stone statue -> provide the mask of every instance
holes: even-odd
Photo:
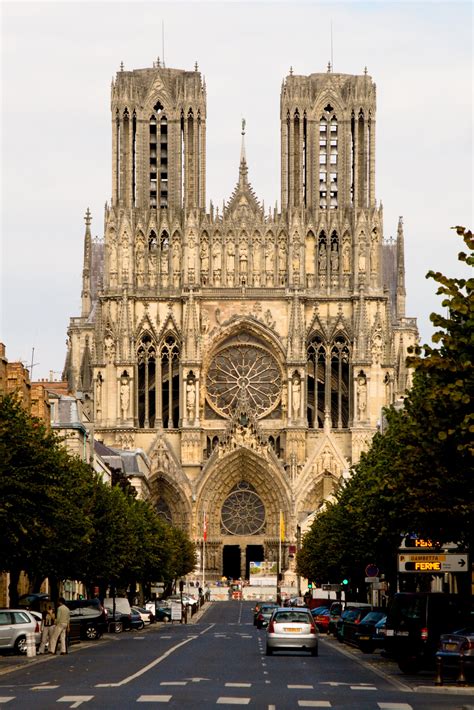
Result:
[[[221,246],[220,242],[216,241],[213,245],[212,249],[213,267],[215,271],[218,270],[220,271],[222,267],[222,253]]]
[[[265,268],[267,272],[273,272],[274,266],[274,249],[273,244],[270,243],[266,245],[265,252]]]
[[[299,376],[295,374],[292,379],[292,409],[293,419],[295,420],[299,419],[300,415],[301,397],[301,384]]]
[[[365,272],[366,268],[366,246],[365,242],[361,241],[359,245],[359,247],[358,268],[359,272]]]
[[[113,273],[117,272],[117,261],[116,240],[112,237],[109,243],[109,271]]]
[[[106,333],[104,340],[104,352],[105,358],[108,363],[112,363],[114,358],[115,352],[115,341],[109,329]]]
[[[129,387],[129,383],[128,379],[122,379],[120,389],[120,403],[121,409],[122,419],[126,419],[128,415],[129,403],[130,394]]]
[[[188,417],[189,421],[194,421],[195,415],[196,391],[195,386],[195,382],[192,380],[188,380],[186,388],[186,405]]]
[[[227,246],[227,255],[226,266],[228,274],[233,274],[235,266],[235,246],[233,242],[229,242]]]
[[[181,246],[179,240],[174,238],[172,248],[172,265],[174,273],[179,273],[181,270]]]
[[[365,418],[367,407],[367,384],[365,375],[362,374],[357,377],[357,401],[358,415],[360,420],[363,420]]]
[[[339,269],[339,255],[336,243],[332,245],[330,260],[331,258],[331,269],[333,273],[338,273]]]
[[[371,272],[376,273],[378,268],[378,244],[377,237],[374,233],[371,243],[370,256],[370,264]]]
[[[247,271],[248,255],[248,248],[246,242],[242,242],[240,246],[240,252],[239,256],[240,266],[240,272],[242,273],[246,273]]]
[[[322,243],[319,248],[319,273],[321,274],[325,274],[327,269],[327,259],[326,244]]]
[[[99,416],[101,411],[102,397],[102,375],[99,373],[97,377],[96,384],[96,396],[95,400],[96,406],[96,412],[97,416]]]
[[[122,266],[122,272],[124,275],[128,275],[129,265],[129,247],[128,238],[125,232],[122,238],[122,256],[121,260]]]
[[[344,273],[349,273],[351,269],[351,248],[349,244],[345,242],[343,249],[343,253],[342,257],[343,261],[343,269]]]
[[[209,253],[208,242],[204,239],[201,244],[200,248],[201,268],[201,272],[208,272],[209,268]]]

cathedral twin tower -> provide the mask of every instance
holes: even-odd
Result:
[[[290,578],[296,532],[331,494],[370,442],[384,407],[395,402],[407,390],[406,351],[417,339],[416,321],[405,316],[403,227],[400,218],[396,240],[383,240],[382,208],[375,201],[375,86],[370,77],[328,73],[301,76],[290,73],[283,82],[281,96],[281,209],[265,213],[250,184],[243,140],[237,185],[222,210],[206,207],[206,88],[200,73],[157,66],[118,73],[112,85],[112,201],[106,206],[104,240],[91,239],[89,211],[86,216],[81,317],[71,318],[65,371],[71,391],[80,392],[96,438],[113,449],[141,452],[142,467],[131,473],[132,482],[166,519],[200,540],[203,516],[207,515],[206,578],[249,576],[249,562],[276,558],[281,510],[285,519],[284,568]]]

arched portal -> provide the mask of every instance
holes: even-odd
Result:
[[[280,548],[281,548],[281,570],[287,568],[287,542],[292,535],[291,498],[284,471],[270,446],[261,444],[250,431],[242,427],[232,433],[224,444],[220,444],[211,455],[200,482],[197,503],[197,520],[207,520],[206,561],[206,579],[219,579],[223,576],[249,579],[251,563],[263,563],[260,567],[269,574],[275,575]],[[287,532],[285,541],[280,545],[280,519],[284,519]]]

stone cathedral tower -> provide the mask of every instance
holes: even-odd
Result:
[[[286,76],[281,89],[281,209],[265,213],[249,182],[243,134],[237,186],[222,210],[206,207],[206,88],[200,73],[157,66],[118,73],[112,87],[113,188],[111,205],[106,205],[104,240],[92,239],[89,212],[86,217],[81,316],[70,319],[66,374],[71,390],[81,392],[94,424],[95,436],[111,447],[146,452],[150,472],[133,482],[167,519],[187,530],[193,539],[201,539],[203,517],[207,517],[206,577],[248,576],[249,561],[276,559],[281,510],[285,519],[284,570],[289,570],[298,527],[330,496],[373,437],[384,406],[400,398],[407,388],[406,351],[417,339],[416,321],[405,316],[404,236],[401,218],[396,240],[384,241],[382,208],[375,198],[376,89],[371,77],[328,73]]]

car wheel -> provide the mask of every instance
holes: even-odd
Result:
[[[122,622],[115,622],[114,627],[114,633],[122,633],[123,629],[123,625]]]
[[[273,652],[273,649],[267,646],[266,647],[266,656],[272,656]]]
[[[311,656],[316,657],[318,656],[318,647],[311,649]]]
[[[137,625],[137,630],[141,630],[143,629],[145,625],[143,621],[142,621],[138,624]]]
[[[98,639],[100,635],[97,629],[97,628],[92,625],[88,625],[86,629],[86,638],[90,640],[94,640]]]
[[[25,655],[27,650],[27,645],[26,638],[25,636],[21,636],[16,639],[14,647],[15,652],[19,654]]]
[[[170,617],[165,615],[162,620],[165,624],[166,623],[170,621]]]

